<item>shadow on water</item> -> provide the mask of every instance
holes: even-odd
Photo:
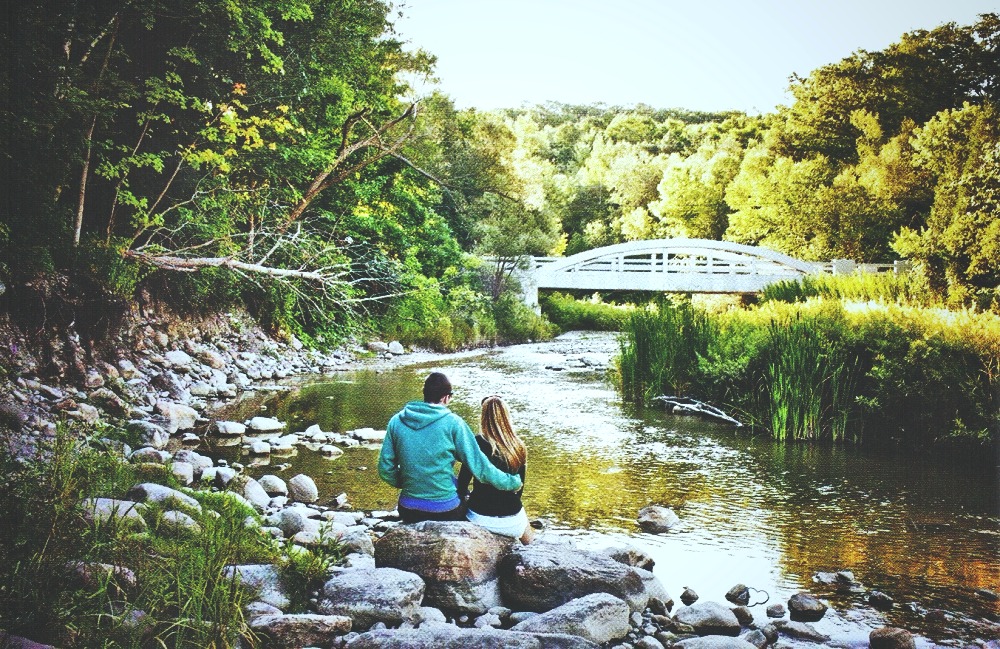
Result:
[[[996,462],[991,458],[954,458],[791,444],[781,445],[740,433],[731,427],[623,405],[604,372],[617,343],[611,334],[572,334],[548,343],[523,345],[384,372],[358,371],[305,383],[290,392],[246,399],[219,415],[240,420],[261,412],[287,422],[297,432],[317,422],[323,430],[340,432],[367,426],[379,428],[408,400],[419,399],[422,381],[431,368],[446,371],[455,387],[454,409],[477,429],[479,400],[490,393],[504,396],[530,452],[524,500],[530,516],[547,518],[558,533],[573,534],[586,546],[625,541],[645,549],[656,561],[656,574],[673,595],[690,585],[704,598],[721,602],[726,591],[738,582],[769,592],[773,604],[803,589],[821,596],[838,612],[815,625],[822,631],[866,645],[868,629],[891,623],[922,634],[918,647],[932,641],[957,646],[997,634],[1000,604],[975,593],[976,589],[1000,590],[1000,508]],[[326,500],[344,491],[359,509],[393,509],[397,493],[376,476],[377,447],[359,447],[332,461],[307,450],[251,468],[252,475],[275,472],[286,477],[302,472],[314,476]],[[816,572],[849,569],[866,588],[886,592],[897,601],[893,610],[882,614],[865,605],[863,593],[840,593],[811,579]],[[637,510],[649,504],[672,506],[683,522],[675,532],[656,536],[641,532],[635,521]],[[215,455],[246,462],[238,447],[214,449]],[[764,623],[763,606],[753,612]]]

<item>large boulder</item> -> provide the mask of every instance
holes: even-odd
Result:
[[[677,649],[758,649],[755,645],[741,638],[718,635],[710,635],[701,637],[685,639],[673,644],[673,647]]]
[[[738,636],[741,627],[736,615],[729,609],[715,602],[706,601],[679,608],[674,615],[674,620],[678,623],[691,626],[699,636],[713,635]]]
[[[251,620],[250,627],[255,633],[266,636],[270,641],[270,646],[292,649],[310,646],[330,646],[337,636],[345,634],[351,630],[351,619],[344,616],[308,614],[290,614],[288,615],[262,615]]]
[[[290,605],[290,601],[281,582],[279,570],[274,566],[269,564],[244,564],[227,566],[224,573],[227,578],[238,578],[243,585],[258,592],[258,600],[280,609],[284,609]]]
[[[675,512],[669,508],[657,505],[650,505],[639,510],[637,522],[644,531],[656,534],[668,532],[680,522],[679,518]]]
[[[376,566],[396,568],[417,574],[424,580],[426,587],[426,605],[458,613],[480,614],[501,603],[501,596],[497,570],[498,561],[509,552],[516,540],[496,535],[473,523],[425,521],[414,525],[397,526],[385,534],[375,546]]]
[[[604,554],[579,549],[569,544],[545,542],[540,540],[530,545],[512,548],[511,552],[502,558],[498,568],[501,589],[506,605],[516,609],[541,612],[550,610],[573,599],[594,593],[605,592],[624,600],[633,611],[643,611],[649,598],[643,578],[636,569],[621,563]]]
[[[393,568],[358,569],[346,570],[328,580],[323,587],[317,606],[318,612],[328,615],[345,615],[352,619],[354,628],[367,629],[378,621],[395,627],[418,616],[425,590],[424,582],[418,575]]]
[[[449,624],[422,625],[419,629],[384,629],[361,634],[347,644],[347,649],[596,649],[600,646],[579,636],[550,633],[529,634],[524,632],[504,631],[491,628],[473,629],[460,628]]]
[[[903,629],[892,627],[883,627],[874,630],[870,633],[869,640],[871,649],[915,649],[915,641],[911,633]]]
[[[596,643],[604,643],[624,637],[630,631],[630,608],[624,601],[606,593],[594,593],[568,602],[551,610],[532,617],[513,626],[511,630],[542,633],[547,632],[563,633],[583,637]]]
[[[140,502],[150,502],[169,507],[182,506],[200,512],[202,507],[195,499],[177,490],[155,483],[141,483],[132,487],[127,494],[130,499]]]
[[[788,601],[788,608],[791,620],[795,621],[810,622],[817,621],[823,618],[826,612],[828,607],[818,599],[806,593],[795,593]]]
[[[164,419],[165,423],[164,427],[171,436],[179,430],[188,430],[194,428],[198,418],[198,413],[195,409],[183,404],[162,400],[156,402],[156,410]]]

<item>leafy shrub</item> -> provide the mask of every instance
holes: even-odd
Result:
[[[624,323],[634,307],[609,304],[598,301],[579,300],[561,293],[555,292],[541,296],[540,303],[543,314],[562,331],[575,330],[606,331],[621,331]]]

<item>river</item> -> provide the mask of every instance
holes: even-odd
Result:
[[[300,431],[317,422],[323,430],[342,432],[362,427],[380,428],[408,400],[419,399],[422,380],[431,369],[447,372],[456,390],[452,408],[477,428],[479,400],[492,393],[504,397],[529,451],[524,502],[530,517],[546,519],[549,533],[574,535],[586,547],[625,541],[648,552],[656,561],[655,573],[675,598],[688,586],[704,599],[724,602],[724,593],[739,582],[763,592],[754,599],[785,603],[794,592],[807,591],[826,600],[832,609],[815,627],[852,646],[866,646],[869,629],[889,624],[918,633],[918,647],[955,646],[997,640],[1000,603],[988,593],[1000,592],[1000,491],[996,458],[964,458],[774,443],[725,425],[624,405],[604,372],[618,345],[613,334],[571,332],[553,341],[441,357],[386,370],[362,370],[299,381],[290,392],[257,395],[230,406],[223,416],[238,419],[262,413],[289,422],[289,430]],[[323,501],[345,491],[355,509],[393,509],[397,492],[377,478],[377,447],[357,447],[332,461],[307,450],[251,467],[252,476],[276,471],[287,479],[300,471],[316,478]],[[814,580],[814,574],[848,569],[866,590],[880,590],[896,600],[892,610],[880,613],[865,604],[865,592],[842,592]],[[643,533],[635,522],[638,510],[650,503],[674,508],[682,525],[663,536]],[[213,454],[247,463],[239,448],[214,447]],[[763,605],[752,608],[758,621],[764,621]]]

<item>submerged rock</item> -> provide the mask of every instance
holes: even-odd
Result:
[[[816,598],[806,593],[796,593],[788,600],[788,609],[790,613],[790,618],[794,621],[799,621],[808,622],[817,621],[823,618],[828,608],[825,604]]]
[[[666,533],[679,524],[680,520],[676,513],[671,509],[666,507],[655,505],[650,505],[639,510],[638,517],[638,523],[643,530],[655,534]]]

